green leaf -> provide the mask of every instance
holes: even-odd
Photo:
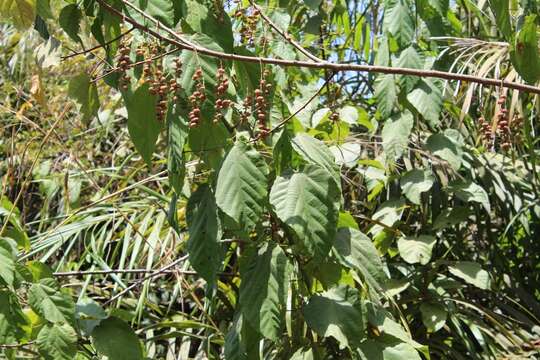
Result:
[[[78,34],[80,30],[80,22],[82,18],[82,13],[77,4],[69,4],[63,8],[60,12],[58,21],[60,25],[70,38],[76,42],[81,42],[81,39]]]
[[[165,25],[169,27],[173,27],[176,24],[175,19],[175,11],[173,3],[176,1],[170,0],[138,0],[139,8],[147,14],[158,20]]]
[[[280,220],[284,222],[293,232],[300,248],[308,256],[321,260],[329,253],[335,233],[338,216],[340,192],[333,178],[324,169],[311,165],[307,165],[302,172],[286,171],[274,181],[270,194],[270,202]]]
[[[186,215],[186,219],[188,227],[189,235],[187,246],[190,262],[195,270],[209,283],[214,283],[216,275],[221,269],[223,256],[220,242],[222,235],[221,224],[218,215],[218,211],[212,191],[207,184],[202,184],[190,197],[187,204]]]
[[[51,10],[50,0],[40,0],[36,2],[36,7],[37,15],[38,15],[45,20],[49,19],[53,19],[54,17]]]
[[[15,294],[6,290],[0,290],[0,344],[14,344],[21,340],[25,336],[24,328],[28,323],[28,322],[22,311],[17,298]]]
[[[388,277],[386,276],[381,258],[371,240],[364,234],[358,230],[351,228],[340,228],[337,233],[335,238],[334,247],[339,260],[343,265],[356,270],[362,275],[371,288],[377,290],[381,290]]]
[[[424,78],[417,85],[412,92],[407,95],[407,99],[413,106],[428,122],[433,127],[438,125],[443,103],[442,93],[439,80]]]
[[[448,266],[448,269],[451,274],[460,278],[466,282],[477,287],[481,289],[488,290],[490,287],[490,277],[488,272],[482,269],[482,268],[478,263],[474,262],[465,261],[461,261]]]
[[[100,305],[93,300],[89,298],[84,298],[77,302],[76,307],[76,313],[75,315],[77,328],[81,331],[86,335],[90,335],[95,327],[103,320],[107,318],[107,314]]]
[[[538,45],[538,41],[536,19],[536,15],[527,15],[523,26],[519,30],[516,36],[510,53],[510,57],[513,65],[521,77],[528,83],[534,83],[540,79],[540,57]]]
[[[266,202],[268,184],[267,183],[268,168],[262,156],[251,146],[240,140],[235,145],[229,152],[222,165],[218,176],[216,188],[216,202],[219,208],[226,214],[233,219],[247,232],[252,231],[259,221]]]
[[[377,102],[377,109],[380,113],[383,119],[388,118],[391,114],[393,109],[396,104],[397,100],[397,95],[398,89],[395,82],[395,76],[392,74],[384,74],[377,77],[374,87],[375,95],[374,95]]]
[[[15,273],[15,258],[14,249],[10,242],[12,241],[6,238],[0,237],[0,279],[4,281],[8,286],[12,286],[14,281]]]
[[[422,315],[422,322],[429,332],[435,332],[441,329],[444,325],[446,321],[448,313],[446,309],[443,305],[436,303],[427,303],[423,302],[420,306],[420,310]]]
[[[383,24],[383,29],[393,35],[393,36],[402,47],[409,45],[414,37],[414,19],[406,0],[387,0],[385,3],[385,10]]]
[[[156,98],[149,93],[148,85],[144,84],[137,89],[134,93],[125,93],[124,98],[128,114],[128,130],[131,138],[137,150],[141,155],[144,161],[150,166],[152,157],[161,128],[161,123],[156,119],[155,110],[155,106]]]
[[[442,210],[440,214],[436,218],[433,222],[433,230],[439,230],[451,226],[459,224],[467,220],[467,218],[472,214],[468,207],[457,207],[455,208]]]
[[[233,46],[233,36],[231,20],[227,14],[223,9],[215,10],[215,3],[211,0],[186,0],[182,2],[183,4],[182,11],[186,23],[195,34],[200,33],[212,38],[216,42],[228,53],[232,52]]]
[[[85,124],[88,124],[93,117],[97,115],[100,105],[96,84],[92,83],[88,75],[83,73],[74,77],[70,80],[68,92],[69,96],[76,100],[81,107],[82,119]]]
[[[280,339],[285,319],[286,302],[289,285],[289,278],[291,270],[291,266],[284,252],[277,244],[269,243],[261,248],[258,252],[254,252],[250,259],[242,279],[240,290],[240,305],[243,317],[247,321],[259,332],[266,338],[276,341]]]
[[[309,348],[300,348],[295,352],[289,360],[314,360],[318,358],[314,352],[313,349]]]
[[[412,264],[419,263],[425,265],[430,261],[432,253],[432,249],[436,242],[436,238],[432,236],[426,235],[421,235],[417,237],[402,237],[399,239],[397,244],[400,255],[406,262]]]
[[[489,2],[491,6],[490,7],[495,14],[495,18],[497,26],[497,30],[501,32],[506,39],[510,39],[512,35],[512,27],[510,21],[510,0],[490,0]]]
[[[401,52],[396,65],[398,67],[416,69],[422,69],[424,66],[424,61],[413,46],[409,46]],[[418,82],[420,78],[416,76],[412,76],[400,75],[398,83],[399,81],[400,87],[404,89],[406,93],[409,93]]]
[[[36,15],[36,0],[3,0],[0,4],[0,19],[6,19],[14,24],[17,29],[21,30],[25,30],[29,28],[34,22]]]
[[[323,337],[333,337],[345,346],[354,346],[360,342],[365,337],[366,321],[360,301],[360,297],[358,290],[345,286],[340,286],[331,289],[319,295],[315,295],[310,298],[308,303],[303,309],[304,318],[309,327]]]
[[[460,200],[467,202],[476,202],[482,204],[488,213],[490,212],[490,206],[489,197],[486,191],[482,187],[475,183],[470,180],[465,181],[457,181],[450,183],[448,189],[456,195]]]
[[[168,149],[167,167],[169,176],[169,180],[174,189],[177,194],[181,194],[184,181],[185,171],[185,160],[183,150],[188,137],[188,132],[189,130],[185,116],[180,114],[180,106],[177,104],[176,106],[170,107],[167,115],[168,133]]]
[[[411,132],[414,124],[414,119],[412,114],[407,111],[393,116],[385,122],[381,134],[383,143],[383,147],[386,157],[392,159],[396,159],[402,156],[403,152],[407,149]]]
[[[356,107],[348,105],[345,106],[339,109],[339,119],[351,125],[353,125],[357,124],[359,117],[358,111]]]
[[[337,185],[340,186],[340,177],[338,169],[335,163],[335,159],[332,153],[326,145],[321,141],[305,133],[299,133],[293,138],[291,143],[294,150],[307,162],[311,164],[317,165],[327,170],[329,173],[335,180]]]
[[[448,137],[442,134],[434,134],[429,137],[426,143],[426,148],[432,153],[438,157],[448,162],[453,169],[457,171],[461,167],[463,152],[461,147],[454,141]]]
[[[383,338],[384,341],[380,341],[372,339],[368,339],[362,342],[357,350],[361,360],[401,360],[405,359],[410,360],[420,360],[422,359],[415,348],[406,342],[398,342]]]
[[[322,0],[303,0],[303,1],[307,7],[308,6],[310,9],[315,11],[318,10],[320,3],[321,5]]]
[[[95,347],[100,355],[107,356],[109,360],[136,360],[143,359],[141,345],[137,336],[126,322],[116,317],[110,317],[102,322],[92,331],[92,339]]]
[[[39,331],[36,341],[39,352],[45,360],[72,360],[77,352],[77,335],[74,329],[69,324],[64,323],[62,324],[47,324]]]
[[[55,279],[45,278],[34,284],[30,288],[28,294],[28,302],[31,308],[38,314],[47,320],[54,323],[64,322],[72,324],[74,319],[75,305],[69,295],[62,293],[59,289]]]
[[[421,203],[421,194],[431,189],[434,183],[434,178],[432,175],[430,170],[424,170],[416,169],[408,172],[403,175],[400,180],[400,185],[402,190],[404,194],[409,200],[415,204],[420,205]]]

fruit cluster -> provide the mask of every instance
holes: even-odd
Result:
[[[252,8],[251,10],[241,9],[236,10],[234,15],[237,19],[241,21],[242,25],[240,29],[241,39],[243,43],[246,43],[252,46],[254,45],[257,22],[259,21],[260,13],[258,9]]]
[[[201,68],[198,68],[195,72],[192,78],[195,83],[196,91],[193,92],[189,97],[190,104],[192,109],[188,115],[189,119],[189,127],[192,128],[198,126],[200,122],[201,109],[200,108],[202,104],[206,99],[205,90],[205,86],[202,78],[203,76],[203,72]]]
[[[479,120],[480,130],[484,144],[488,149],[491,148],[494,140],[494,133],[493,133],[491,124],[487,121],[486,121],[484,117],[480,117]]]
[[[128,46],[124,41],[119,46],[118,50],[119,54],[117,66],[121,74],[120,76],[119,83],[120,88],[124,91],[128,90],[130,82],[130,79],[127,72],[131,64],[130,55],[129,57],[130,50]]]
[[[231,101],[223,98],[229,86],[228,78],[225,75],[225,70],[221,66],[217,71],[218,85],[216,89],[216,98],[214,106],[215,112],[213,123],[218,123],[223,117],[222,110],[226,110],[231,105]]]
[[[266,125],[268,106],[267,99],[270,94],[272,89],[272,83],[267,83],[266,79],[270,74],[269,70],[265,69],[263,73],[262,77],[259,83],[259,88],[255,89],[254,93],[255,97],[255,108],[256,116],[259,132],[259,137],[264,138],[268,135],[270,131]]]
[[[506,99],[506,95],[501,95],[498,100],[497,103],[499,107],[499,110],[497,114],[497,131],[499,136],[501,148],[505,151],[509,150],[511,146],[510,137],[509,120],[508,109],[505,108]]]

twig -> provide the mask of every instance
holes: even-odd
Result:
[[[249,0],[251,6],[257,10],[264,21],[280,35],[299,51],[307,57],[313,61],[318,62],[323,62],[323,60],[317,57],[309,52],[302,46],[291,37],[286,31],[282,30],[263,12],[259,6],[255,4],[253,0]]]
[[[108,270],[98,270],[78,271],[58,272],[52,273],[56,277],[82,276],[91,275],[99,275],[122,274],[136,274],[153,273],[157,270],[153,269],[112,269]],[[170,274],[179,273],[183,275],[198,275],[197,271],[183,270],[170,270],[163,270],[159,273],[164,274]],[[237,276],[233,273],[226,273],[224,272],[217,275],[224,276]]]
[[[88,49],[80,51],[81,52],[75,52],[71,54],[64,56],[61,57],[62,60],[64,60],[80,55],[86,54],[93,51],[104,47],[110,44],[115,42],[125,36],[131,32],[136,28],[132,26],[132,28],[123,33],[116,37],[108,41],[102,45],[100,44]]]
[[[478,83],[488,86],[503,87],[536,94],[540,94],[540,88],[535,86],[523,84],[491,78],[447,72],[443,71],[368,65],[334,63],[326,61],[320,62],[278,59],[272,58],[248,56],[233,54],[212,50],[190,42],[179,35],[158,21],[150,17],[139,10],[146,18],[152,20],[155,24],[159,24],[159,29],[165,31],[175,39],[168,38],[162,35],[157,31],[151,29],[146,26],[139,23],[106,3],[105,0],[96,0],[104,9],[123,19],[138,29],[153,36],[162,41],[178,47],[185,50],[197,52],[199,54],[206,55],[222,59],[245,62],[270,64],[287,67],[300,67],[331,70],[335,72],[353,71],[354,72],[369,72],[387,74],[409,75],[423,77],[429,77],[457,81]],[[126,1],[122,1],[125,5],[136,9],[134,6]]]
[[[128,292],[139,285],[143,282],[147,280],[163,274],[168,270],[180,263],[188,258],[188,255],[185,255],[158,270],[155,271],[148,275],[131,285],[127,287],[117,294],[103,304],[106,305],[114,301]]]

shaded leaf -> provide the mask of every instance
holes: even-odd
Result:
[[[481,289],[488,290],[490,287],[490,277],[488,272],[482,269],[482,268],[478,263],[474,262],[465,261],[461,261],[448,266],[448,269],[451,274],[460,278],[466,282],[477,287]]]
[[[319,295],[315,295],[310,298],[308,303],[303,309],[304,317],[309,327],[311,328],[321,336],[328,337],[333,337],[345,346],[353,346],[361,341],[365,336],[366,323],[360,300],[358,290],[345,286],[340,286],[331,289]]]
[[[401,156],[408,145],[410,135],[413,127],[414,121],[412,114],[409,112],[402,112],[404,113],[397,114],[393,116],[385,122],[381,134],[383,142],[383,147],[387,158],[396,159]]]
[[[92,339],[95,347],[100,355],[107,356],[109,360],[134,360],[143,359],[141,345],[137,336],[126,322],[116,317],[110,317],[102,322],[92,331]]]
[[[276,341],[280,338],[285,318],[285,311],[291,267],[283,250],[277,244],[271,243],[262,247],[258,252],[254,252],[250,260],[242,280],[240,291],[240,305],[243,316],[253,327],[265,337],[270,339]]]
[[[391,114],[393,109],[396,104],[397,100],[397,92],[398,88],[395,82],[395,76],[391,74],[378,75],[374,87],[375,94],[375,98],[377,101],[377,108],[381,115],[383,119],[388,118]]]
[[[451,167],[455,170],[459,170],[461,166],[463,152],[460,146],[458,145],[451,139],[445,135],[438,133],[430,136],[427,141],[426,146],[427,149],[440,158],[448,162]]]
[[[401,52],[399,57],[397,60],[396,66],[404,68],[418,69],[422,69],[424,66],[424,61],[413,46],[409,46]],[[400,75],[399,78],[399,83],[402,89],[403,88],[408,94],[418,82],[420,78],[416,76],[412,76]]]
[[[488,213],[490,212],[490,206],[489,197],[486,191],[482,187],[475,183],[471,179],[466,181],[457,181],[450,183],[448,189],[456,195],[460,200],[467,202],[476,202],[482,204]]]
[[[187,245],[190,261],[193,267],[204,279],[210,283],[214,283],[216,275],[220,270],[222,265],[222,248],[220,242],[222,235],[221,224],[218,216],[218,212],[213,192],[208,185],[202,184],[190,197],[187,204],[186,215],[186,219],[189,233],[189,237]]]
[[[399,252],[401,257],[407,262],[411,264],[419,263],[425,265],[430,261],[432,253],[432,249],[436,242],[436,238],[432,236],[426,235],[421,235],[417,237],[401,237],[397,243]]]
[[[446,309],[443,305],[436,303],[425,303],[425,302],[420,305],[420,309],[422,316],[422,320],[425,326],[429,332],[435,332],[441,329],[444,325],[446,321],[448,313]]]
[[[36,0],[3,0],[0,4],[0,18],[8,20],[14,24],[17,29],[21,30],[25,30],[29,28],[34,22],[36,14]]]
[[[433,127],[438,125],[443,103],[442,92],[440,86],[440,81],[428,78],[423,78],[417,85],[407,96],[407,99],[414,107],[428,122]]]
[[[513,65],[521,77],[528,83],[534,83],[540,79],[540,57],[538,45],[538,41],[536,19],[536,15],[527,15],[523,26],[519,30],[516,36],[510,53],[510,57]]]
[[[28,302],[30,306],[35,312],[49,321],[55,323],[65,322],[71,324],[73,323],[75,309],[75,305],[70,296],[61,292],[55,280],[50,278],[45,278],[34,284],[30,288],[28,294]]]
[[[431,189],[434,182],[434,178],[429,170],[424,170],[416,169],[408,172],[403,175],[400,180],[400,185],[405,196],[412,202],[419,205],[421,202],[421,194]]]
[[[63,8],[60,12],[59,16],[58,21],[63,30],[67,33],[70,38],[76,42],[81,42],[81,39],[78,34],[80,30],[80,22],[82,18],[82,13],[77,4],[69,4]]]
[[[340,192],[333,178],[322,168],[312,165],[307,165],[302,172],[286,171],[274,181],[270,194],[270,202],[280,220],[284,222],[294,233],[301,249],[308,256],[322,259],[329,253],[336,230],[336,226],[338,217]]]
[[[77,335],[74,329],[69,325],[65,323],[60,324],[46,324],[39,332],[36,340],[39,352],[45,360],[72,360],[77,351]]]
[[[69,96],[76,100],[81,107],[82,119],[84,123],[88,124],[93,117],[97,115],[100,105],[96,84],[92,83],[88,75],[83,73],[74,77],[70,80],[68,92]]]
[[[24,328],[28,323],[26,318],[23,313],[18,300],[15,294],[6,290],[0,290],[0,344],[13,344],[18,342],[25,336]]]
[[[233,219],[246,231],[251,231],[257,224],[264,209],[267,195],[267,182],[268,168],[262,156],[251,146],[240,140],[235,145],[228,153],[220,169],[217,181],[216,190],[216,203],[223,212]]]
[[[405,46],[411,43],[414,35],[414,21],[412,13],[406,1],[407,0],[387,0],[385,3],[385,10],[383,24],[384,30],[392,34],[401,46]]]

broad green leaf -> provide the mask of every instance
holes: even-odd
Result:
[[[316,127],[311,122],[312,116],[317,110],[319,102],[319,97],[316,95],[320,87],[318,84],[308,83],[301,83],[297,85],[300,95],[295,97],[292,103],[288,103],[289,114],[296,114],[295,117],[301,123],[304,128],[312,128]]]
[[[302,254],[321,260],[326,257],[332,245],[338,218],[340,192],[332,176],[322,168],[312,165],[308,165],[300,172],[288,171],[276,178],[270,193],[270,202],[280,220],[284,222],[294,233]]]
[[[280,339],[282,330],[284,325],[287,295],[289,284],[289,278],[291,270],[291,266],[284,252],[277,244],[271,243],[260,248],[258,252],[254,252],[243,275],[240,291],[240,306],[244,319],[250,323],[252,327],[262,334],[266,338],[276,341]]]
[[[380,291],[388,278],[385,273],[381,258],[371,240],[366,235],[359,231],[352,228],[340,228],[337,233],[334,244],[334,248],[340,261],[343,265],[358,271],[372,288]]]
[[[416,169],[408,172],[403,175],[400,180],[400,185],[403,192],[406,197],[412,202],[419,205],[421,202],[421,194],[431,189],[434,183],[434,178],[432,175],[430,170],[424,170]]]
[[[362,342],[357,350],[361,360],[420,360],[422,359],[415,348],[406,342],[398,342],[383,338],[383,341],[380,341],[372,339],[368,339]]]
[[[393,318],[389,312],[381,306],[370,302],[366,302],[366,305],[369,323],[378,329],[380,333],[393,337],[395,341],[400,340],[416,348],[421,348],[422,345],[413,340],[408,332],[397,322]]]
[[[52,269],[47,265],[41,262],[37,261],[30,261],[25,264],[25,265],[31,274],[33,281],[37,283],[38,282],[43,279],[50,278],[48,279],[52,279],[54,278]]]
[[[438,133],[430,136],[426,143],[426,148],[432,153],[438,157],[448,162],[449,165],[456,171],[460,169],[462,161],[463,151],[461,147],[454,141],[448,137],[443,134]]]
[[[365,331],[366,327],[366,321],[360,300],[360,296],[357,289],[346,286],[340,286],[331,289],[319,295],[315,295],[310,298],[308,304],[304,306],[303,311],[306,324],[321,336],[326,337],[333,337],[343,345],[353,347],[366,337]]]
[[[401,52],[396,64],[397,67],[416,69],[422,69],[424,66],[424,61],[413,46],[409,46]],[[402,89],[404,89],[406,93],[409,93],[418,82],[420,78],[416,76],[412,76],[400,75],[398,81]]]
[[[383,147],[386,157],[392,159],[396,159],[402,156],[403,152],[407,149],[409,141],[409,137],[411,133],[414,123],[413,115],[409,112],[403,112],[393,116],[385,122],[381,134],[383,143]]]
[[[441,329],[444,325],[446,321],[448,314],[446,308],[442,305],[438,303],[429,303],[423,302],[420,306],[420,311],[422,315],[422,321],[429,332],[435,332]]]
[[[486,290],[490,289],[490,277],[488,272],[482,269],[482,268],[478,263],[474,262],[464,261],[460,261],[448,266],[448,269],[451,274],[460,278],[466,282],[479,288]]]
[[[74,77],[70,80],[68,92],[69,96],[76,100],[81,107],[82,119],[85,124],[88,124],[93,117],[97,115],[100,105],[96,84],[92,83],[89,77],[86,73],[83,73]]]
[[[435,127],[438,125],[443,103],[442,93],[439,80],[424,78],[416,85],[413,91],[407,94],[407,99],[413,106],[428,122],[430,126]]]
[[[35,312],[49,321],[55,323],[65,322],[71,324],[73,323],[75,310],[75,305],[70,296],[60,291],[56,282],[54,279],[46,278],[34,284],[30,288],[28,294],[28,302],[30,306]]]
[[[321,5],[322,0],[303,0],[303,1],[310,9],[315,11],[318,10],[320,3]]]
[[[332,153],[335,159],[336,164],[345,166],[349,167],[353,167],[357,165],[357,161],[362,154],[362,147],[360,143],[354,142],[346,142],[341,145],[332,146],[329,149]]]
[[[391,114],[393,109],[397,102],[397,93],[398,89],[395,80],[395,76],[391,74],[378,75],[374,86],[375,94],[375,98],[377,102],[377,108],[381,115],[383,119],[388,118]]]
[[[267,182],[268,170],[266,163],[261,155],[251,146],[240,140],[235,145],[228,153],[220,169],[217,181],[216,190],[216,202],[219,208],[226,214],[237,222],[245,231],[252,231],[259,221],[264,208],[268,191],[268,186]]]
[[[24,328],[28,322],[22,311],[18,300],[15,294],[6,290],[0,290],[0,344],[13,344],[18,342],[25,336]]]
[[[312,127],[316,127],[321,123],[327,120],[328,120],[328,118],[331,113],[330,109],[326,107],[325,107],[316,111],[312,116],[311,121],[311,125]]]
[[[148,85],[144,84],[137,89],[134,93],[126,92],[124,98],[128,114],[128,130],[131,138],[137,150],[141,155],[144,161],[150,166],[153,153],[155,149],[157,139],[161,129],[162,124],[156,119],[155,110],[155,106],[156,98],[149,93]]]
[[[406,0],[385,0],[385,10],[383,24],[383,29],[391,34],[398,42],[403,47],[409,45],[414,37],[414,18]]]
[[[527,83],[534,83],[540,79],[540,56],[538,44],[538,40],[536,20],[536,15],[527,15],[523,26],[519,30],[515,38],[512,48],[510,52],[510,56],[512,63],[519,74]]]
[[[298,133],[292,140],[292,146],[295,151],[302,156],[305,161],[311,164],[317,165],[327,170],[329,173],[335,180],[337,185],[340,186],[340,181],[339,172],[335,163],[335,159],[332,153],[326,145],[321,141],[305,133]]]
[[[53,19],[54,17],[51,10],[50,0],[40,0],[36,2],[36,9],[37,15],[38,15],[45,20],[49,19]]]
[[[390,200],[386,201],[382,204],[380,206],[372,217],[374,219],[388,227],[392,227],[395,223],[401,219],[405,205],[405,200],[401,198],[396,200]],[[370,234],[376,235],[386,227],[379,224],[375,224],[369,231]]]
[[[225,337],[224,349],[224,353],[225,359],[230,360],[247,360],[248,356],[247,352],[245,348],[242,336],[242,326],[243,320],[241,314],[235,316],[231,326]]]
[[[139,9],[143,11],[147,14],[158,20],[165,25],[172,28],[175,24],[175,13],[174,2],[176,1],[170,0],[139,0]]]
[[[92,331],[92,340],[95,347],[100,355],[107,356],[109,360],[136,360],[143,359],[141,345],[137,336],[126,322],[116,317],[110,317],[102,322]]]
[[[107,314],[100,305],[93,300],[89,298],[84,298],[77,302],[75,315],[77,328],[81,331],[86,335],[90,335],[95,327],[103,320],[107,318]]]
[[[188,227],[189,235],[187,246],[190,262],[195,270],[209,283],[213,283],[217,274],[221,269],[223,256],[220,242],[222,235],[221,225],[218,214],[218,210],[215,201],[214,195],[208,185],[202,184],[190,197],[187,204],[186,215],[186,219]]]
[[[451,226],[459,224],[467,220],[467,218],[472,214],[468,207],[457,207],[455,208],[450,208],[442,210],[441,212],[433,222],[433,229],[438,230]]]
[[[176,106],[170,107],[167,115],[168,133],[168,144],[167,149],[168,151],[167,166],[169,176],[169,180],[174,189],[177,194],[181,194],[184,180],[186,164],[183,149],[188,137],[188,132],[189,130],[186,118],[180,112],[180,107],[178,103]]]
[[[17,29],[21,30],[25,30],[29,28],[34,22],[36,15],[36,0],[3,0],[0,3],[0,18],[8,20],[14,24]]]
[[[72,360],[77,351],[77,333],[69,324],[63,323],[61,324],[46,324],[40,331],[36,340],[39,352],[45,360]]]
[[[231,21],[227,13],[222,9],[218,11],[215,10],[215,3],[211,0],[186,0],[182,2],[182,11],[186,24],[196,33],[204,34],[212,38],[227,52],[232,52],[233,44],[233,35]]]
[[[456,195],[460,200],[467,202],[476,202],[482,204],[488,213],[490,212],[490,204],[489,197],[487,193],[482,187],[470,180],[467,181],[457,181],[450,183],[448,189]]]
[[[13,285],[15,274],[15,256],[13,247],[10,240],[6,238],[0,237],[0,279],[4,282],[9,286]]]
[[[67,34],[70,38],[76,42],[81,42],[81,39],[78,34],[80,30],[80,22],[83,15],[77,4],[69,4],[63,8],[60,12],[59,16],[58,21],[61,27]]]
[[[436,242],[436,238],[432,236],[426,235],[421,235],[417,237],[401,237],[397,243],[399,252],[401,257],[408,263],[412,264],[419,263],[425,265],[430,261],[432,253],[432,249]]]
[[[317,359],[316,355],[314,353],[313,349],[309,348],[300,348],[295,352],[289,360],[313,360]]]
[[[353,125],[357,124],[359,117],[358,110],[353,106],[347,105],[339,109],[339,119],[351,125]]]
[[[497,26],[497,30],[501,32],[506,39],[510,39],[512,34],[512,27],[510,21],[510,0],[490,0],[489,2],[491,6],[492,11],[495,13],[495,17]]]
[[[386,36],[381,36],[378,41],[379,47],[378,47],[374,62],[374,65],[381,66],[388,66],[390,63],[390,53],[389,51],[388,40]]]

